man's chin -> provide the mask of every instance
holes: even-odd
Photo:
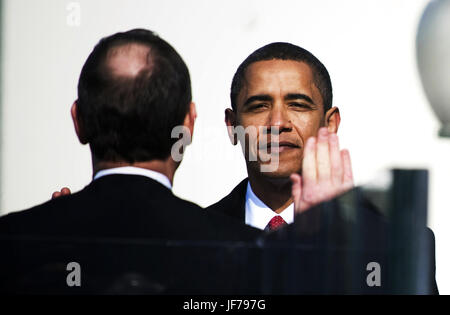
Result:
[[[256,163],[252,165],[252,169],[256,172],[265,177],[275,179],[289,179],[292,173],[300,173],[300,169],[294,167],[290,167],[279,165],[276,168],[274,165],[266,164],[256,164]]]
[[[285,171],[274,171],[272,172],[261,172],[261,174],[267,177],[273,178],[276,179],[276,178],[281,179],[286,178],[290,178],[290,175],[295,172]]]

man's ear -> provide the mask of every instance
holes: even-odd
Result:
[[[191,138],[192,139],[194,131],[195,121],[197,117],[196,107],[194,102],[191,102],[189,106],[189,110],[185,117],[183,125],[189,130]]]
[[[230,140],[233,145],[236,145],[238,142],[237,136],[235,132],[234,131],[234,127],[236,127],[236,113],[231,109],[229,108],[225,110],[225,122],[227,126],[228,135]]]
[[[74,125],[75,131],[79,140],[81,144],[87,144],[88,142],[86,138],[84,129],[82,124],[78,115],[77,102],[76,100],[72,105],[71,110],[71,114]]]
[[[325,115],[325,125],[328,129],[329,134],[330,133],[337,133],[340,123],[341,120],[340,115],[339,109],[337,107],[333,107],[327,111]]]

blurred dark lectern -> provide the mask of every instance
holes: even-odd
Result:
[[[380,197],[380,191],[370,191],[364,187],[355,189],[336,199],[322,204],[296,217],[295,223],[288,228],[268,236],[262,249],[263,255],[262,264],[263,288],[265,293],[276,294],[437,294],[438,290],[435,280],[435,257],[434,236],[431,230],[426,227],[427,209],[428,173],[424,170],[393,170],[390,182]],[[374,197],[383,199],[380,207],[375,206]]]
[[[427,172],[422,170],[394,170],[391,182],[384,193],[385,206],[377,207],[371,199],[375,194],[363,188],[357,188],[338,198],[315,207],[296,217],[295,223],[276,232],[264,235],[254,242],[195,242],[162,240],[78,239],[6,238],[0,239],[0,292],[10,294],[249,294],[436,294],[435,270],[434,236],[426,227],[427,207]],[[78,271],[69,267],[72,261],[80,267]],[[72,283],[73,277],[79,276],[79,286]]]

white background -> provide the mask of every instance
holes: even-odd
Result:
[[[1,213],[23,209],[48,200],[54,190],[68,185],[74,192],[84,187],[92,176],[89,148],[78,144],[68,110],[76,96],[76,86],[80,70],[89,53],[101,37],[137,27],[154,30],[175,47],[186,61],[191,73],[194,100],[199,114],[193,145],[189,148],[175,178],[174,191],[179,196],[205,206],[217,201],[231,190],[246,174],[244,162],[238,147],[234,147],[229,143],[223,121],[223,110],[229,106],[229,88],[233,74],[240,62],[255,49],[274,41],[288,41],[308,49],[324,63],[330,72],[334,88],[334,105],[341,108],[342,123],[339,132],[341,143],[351,151],[357,184],[364,184],[376,178],[380,171],[392,167],[428,168],[430,172],[429,224],[436,236],[437,254],[437,280],[441,293],[450,294],[450,257],[446,244],[450,237],[449,210],[450,140],[437,138],[439,123],[431,111],[420,83],[415,58],[415,36],[419,20],[428,0],[338,1],[333,0],[289,1],[143,1],[93,0],[77,1],[81,9],[80,26],[72,26],[67,23],[69,0],[10,1],[3,1],[3,55],[2,66],[3,88],[1,92]]]

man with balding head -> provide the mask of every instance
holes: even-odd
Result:
[[[236,225],[227,226],[226,218],[205,213],[200,207],[176,197],[171,191],[174,174],[181,161],[171,156],[172,145],[181,140],[170,136],[174,127],[181,126],[192,135],[196,116],[195,106],[191,99],[191,87],[188,69],[178,53],[164,40],[147,30],[133,30],[103,38],[89,56],[81,72],[78,88],[78,98],[72,106],[71,111],[76,133],[82,144],[89,144],[92,155],[93,181],[85,188],[79,192],[53,200],[28,210],[8,215],[0,219],[0,233],[28,235],[134,237],[177,239],[244,239],[255,235],[251,229],[236,231]]]
[[[226,265],[226,261],[217,260],[214,247],[201,247],[205,242],[254,240],[260,233],[225,216],[207,212],[198,206],[175,196],[172,192],[173,177],[181,161],[184,148],[190,141],[193,132],[196,115],[195,106],[191,99],[191,86],[188,68],[180,56],[167,42],[148,30],[137,29],[104,38],[97,44],[84,65],[78,82],[78,98],[72,106],[71,112],[76,133],[82,144],[89,144],[92,157],[93,180],[81,191],[54,199],[30,209],[0,217],[0,250],[3,258],[0,265],[0,292],[21,293],[204,293],[240,292],[229,287],[228,272],[236,265]],[[72,282],[69,263],[73,266],[81,265],[81,287],[78,291],[69,286]],[[172,137],[173,130],[182,130],[180,137]]]
[[[258,231],[240,224],[225,216],[207,212],[198,206],[175,196],[171,191],[174,174],[181,161],[183,149],[173,152],[179,142],[189,145],[190,137],[184,138],[186,134],[192,135],[196,116],[195,106],[191,99],[191,85],[188,69],[179,54],[165,41],[150,31],[138,29],[105,37],[97,44],[84,65],[79,78],[78,99],[72,104],[71,112],[76,133],[81,144],[89,144],[92,157],[93,180],[81,191],[54,199],[30,209],[0,217],[0,236],[2,257],[0,277],[0,291],[34,293],[59,293],[67,289],[65,263],[80,262],[82,275],[87,275],[82,282],[83,293],[129,293],[128,287],[132,293],[184,293],[231,292],[219,279],[226,281],[226,275],[212,252],[212,261],[208,259],[204,249],[195,247],[198,242],[252,240],[261,235]],[[171,136],[174,128],[185,130],[178,139]],[[183,242],[191,242],[191,251],[182,246]],[[12,238],[20,243],[3,242]],[[137,246],[156,243],[156,247]],[[23,244],[19,240],[27,240],[31,242]]]

